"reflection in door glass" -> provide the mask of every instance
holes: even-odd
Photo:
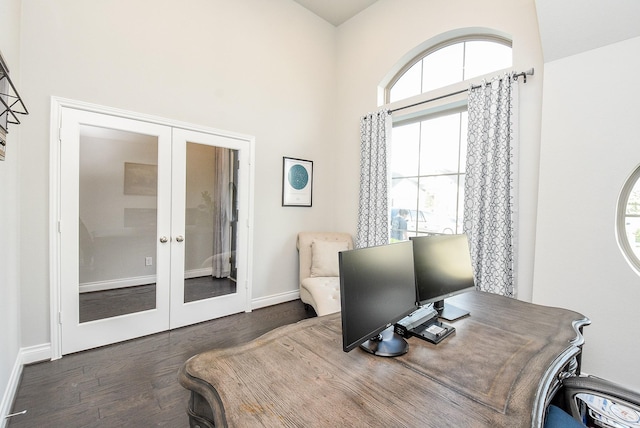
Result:
[[[80,323],[153,309],[156,307],[156,251],[158,159],[158,138],[153,136],[84,125],[80,126],[79,177],[79,261]]]
[[[235,293],[236,289],[237,268],[235,255],[237,230],[237,150],[187,142],[186,149],[186,205],[185,270],[184,303]]]

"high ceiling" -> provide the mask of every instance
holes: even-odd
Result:
[[[535,0],[541,40],[545,62],[551,61],[635,37],[640,36],[640,0]],[[378,1],[376,0],[293,0],[335,26],[340,25]]]
[[[544,61],[548,62],[635,37],[640,36],[640,0],[535,0],[538,17],[540,35],[544,56]]]
[[[293,0],[335,26],[338,26],[370,6],[378,0]]]

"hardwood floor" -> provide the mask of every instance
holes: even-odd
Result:
[[[212,348],[233,346],[253,339],[274,328],[312,316],[313,311],[306,312],[301,301],[297,300],[245,313],[237,314],[211,321],[96,349],[65,356],[59,360],[25,366],[11,413],[27,410],[26,414],[9,419],[9,427],[148,427],[152,426],[189,427],[185,409],[190,394],[178,384],[177,377],[178,368],[191,356]]]

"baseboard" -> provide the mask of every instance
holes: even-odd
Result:
[[[10,413],[19,385],[24,365],[30,364],[42,361],[46,361],[51,359],[51,343],[43,344],[24,348],[20,348],[5,391],[0,404],[0,427],[5,428],[8,423],[7,417]],[[19,412],[23,409],[15,409]]]
[[[142,285],[152,284],[156,282],[156,275],[146,275],[148,276],[143,276],[124,278],[112,280],[100,281],[83,283],[79,285],[79,292],[83,293],[99,291],[103,291]],[[185,279],[207,276],[211,276],[213,272],[213,268],[205,268],[201,269],[192,269],[185,272]]]
[[[300,298],[299,290],[298,290],[272,295],[261,298],[253,299],[251,303],[252,310],[270,306],[291,301],[295,300]]]
[[[113,280],[84,283],[79,285],[79,292],[82,293],[110,290],[148,284],[152,284],[156,282],[156,275],[147,275],[149,276],[144,276],[125,278]]]
[[[11,414],[11,409],[17,392],[22,372],[23,366],[20,353],[19,353],[14,364],[11,374],[2,398],[2,402],[0,404],[0,427],[5,428],[8,423],[7,415]]]
[[[43,361],[51,360],[52,355],[51,344],[46,342],[45,344],[37,345],[25,348],[21,348],[20,351],[21,361],[23,365],[31,364]]]

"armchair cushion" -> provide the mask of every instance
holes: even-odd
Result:
[[[312,259],[310,277],[339,277],[339,270],[338,253],[349,249],[349,243],[346,241],[332,241],[314,240],[311,245],[312,253]]]
[[[341,309],[339,277],[311,277],[305,279],[300,286],[300,293],[302,301],[311,305],[319,316],[332,313],[339,312]]]
[[[354,249],[351,234],[339,232],[299,232],[297,239],[297,247],[299,254],[299,273],[300,297],[302,302],[312,307],[318,316],[339,312],[341,308],[340,295],[338,251]]]

